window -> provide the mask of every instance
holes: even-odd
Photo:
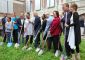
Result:
[[[1,0],[0,3],[0,12],[3,13],[12,13],[13,11],[13,0]]]
[[[47,0],[47,8],[52,7],[56,6],[55,5],[55,0]]]
[[[66,0],[66,2],[72,2],[72,0]]]
[[[8,0],[8,8],[7,6],[8,10],[8,13],[12,13],[13,11],[13,0]]]
[[[7,0],[1,0],[0,3],[0,12],[3,13],[7,13]]]
[[[55,0],[50,0],[50,7],[56,6],[55,5]]]
[[[30,12],[31,10],[31,1],[30,0],[26,0],[26,12]]]
[[[35,10],[40,10],[41,8],[41,0],[35,0]]]
[[[50,6],[50,0],[47,0],[47,8],[51,7]]]

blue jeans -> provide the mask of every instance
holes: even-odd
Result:
[[[7,40],[7,42],[11,42],[11,32],[6,32]]]

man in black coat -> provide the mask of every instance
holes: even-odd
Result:
[[[23,38],[24,34],[24,24],[25,22],[24,13],[21,13],[21,14],[20,18],[17,19],[17,23],[19,28],[18,30],[19,34],[19,38],[20,40],[20,35],[22,35],[22,43],[24,43],[24,36]]]
[[[61,21],[63,23],[63,27],[65,38],[65,46],[66,54],[69,58],[70,54],[70,47],[67,41],[69,32],[69,27],[65,27],[65,24],[69,24],[68,25],[70,24],[71,13],[70,15],[69,8],[69,4],[67,3],[66,2],[63,6],[64,16]]]
[[[35,48],[38,48],[36,49],[36,53],[39,50],[39,45],[40,45],[40,33],[38,34],[38,32],[40,30],[40,27],[41,27],[41,21],[40,18],[37,13],[34,13],[34,18],[36,19],[34,20],[34,36],[37,38],[35,39],[35,44],[34,44]],[[38,36],[36,37],[36,35]],[[37,35],[38,34],[38,35]]]

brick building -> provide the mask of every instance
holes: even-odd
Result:
[[[56,10],[58,10],[61,14],[62,10],[62,4],[66,3],[73,4],[71,3],[75,3],[79,6],[78,10],[79,14],[81,14],[85,13],[85,0],[28,0],[25,2],[29,5],[26,7],[30,7],[26,9],[28,10],[27,11],[33,12],[36,11],[41,15],[46,11],[47,11],[52,14],[53,11]]]
[[[47,11],[48,12],[52,14],[53,11],[56,10],[58,10],[61,14],[62,10],[62,4],[65,3],[69,3],[69,4],[73,3],[77,3],[79,7],[78,11],[80,15],[81,14],[85,13],[85,0],[13,0],[13,12],[16,12],[17,15],[20,15],[21,12],[31,12],[31,13],[35,11],[36,11],[41,15]],[[0,15],[2,15],[2,12],[0,12]]]
[[[21,0],[17,1],[17,0],[13,0],[13,2],[9,1],[9,4],[12,4],[10,5],[12,7],[8,8],[9,6],[6,5],[4,6],[4,5],[2,5],[2,10],[0,10],[0,16],[3,16],[3,13],[8,13],[8,15],[11,15],[14,12],[16,13],[16,15],[20,15],[20,13],[25,11],[25,4],[24,4],[24,1],[21,1]],[[7,4],[8,3],[7,0],[3,0],[4,2],[2,2],[0,1],[3,4],[5,2],[5,4]],[[7,6],[7,7],[5,7],[5,6]],[[4,8],[6,8],[5,10]],[[1,6],[1,5],[0,5]],[[3,10],[4,9],[4,10]]]

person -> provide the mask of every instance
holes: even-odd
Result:
[[[46,19],[47,21],[44,33],[43,34],[44,38],[46,41],[48,49],[49,49],[49,39],[51,39],[51,35],[49,33],[50,29],[49,31],[50,27],[50,26],[53,20],[53,16],[51,15],[47,12],[46,15]]]
[[[0,43],[0,45],[4,45],[2,44],[6,42],[6,38],[5,29],[5,24],[7,20],[7,14],[5,12],[3,19],[2,17],[2,21],[3,31],[4,38],[3,36],[3,42]]]
[[[40,17],[38,16],[38,13],[34,12],[34,18],[36,19],[34,20],[34,46],[36,48],[36,52],[38,52],[40,50],[39,46],[40,46],[40,33],[38,34],[39,31],[41,26],[41,20]],[[37,34],[38,34],[38,35]]]
[[[10,38],[12,38],[11,34],[12,36],[13,24],[11,21],[11,17],[7,17],[7,22],[5,24],[5,30],[7,38],[7,42],[8,42],[7,46],[9,47],[13,44],[11,44],[12,42]]]
[[[80,19],[80,26],[81,32],[81,36],[84,36],[84,16],[80,16],[79,21]]]
[[[79,22],[80,24],[79,20],[79,16],[77,11],[78,7],[77,4],[73,4],[70,6],[70,10],[72,13],[70,21],[70,24],[65,24],[66,27],[70,27],[68,38],[68,42],[71,49],[72,59],[73,60],[80,60],[80,50],[79,45],[81,42],[81,35],[80,26]],[[76,54],[78,55],[75,55],[75,51],[76,49]],[[76,56],[76,57],[75,58],[75,56]]]
[[[32,46],[33,39],[34,29],[33,22],[32,22],[30,17],[30,13],[28,13],[27,12],[26,17],[24,28],[24,37],[26,37],[26,40],[25,45],[22,49],[22,50],[26,49],[28,50],[27,51],[32,49],[31,44]],[[28,44],[28,41],[30,37],[30,44]],[[28,45],[29,45],[29,46],[28,47]],[[29,49],[27,49],[27,48],[28,48]]]
[[[47,37],[43,36],[44,35],[43,32],[44,33],[47,21],[46,18],[46,14],[43,14],[42,19],[43,21],[41,26],[40,33],[42,33],[42,44],[39,52],[38,51],[38,55],[42,55],[44,51],[45,42],[45,38]]]
[[[59,44],[60,36],[62,31],[60,21],[59,12],[58,11],[54,11],[53,14],[54,18],[51,24],[50,28],[50,32],[52,39],[53,40],[48,40],[49,42],[49,47],[51,47],[51,43],[53,42],[54,50],[55,56],[58,57],[58,53],[59,47],[58,49],[59,45],[61,47],[61,46],[60,42]],[[62,48],[61,48],[60,49],[61,53],[62,52]]]
[[[24,43],[24,36],[23,38],[24,34],[24,30],[25,18],[24,13],[21,13],[20,18],[17,19],[18,29],[19,35],[18,40],[20,40],[20,36],[22,36],[22,43]],[[20,43],[20,42],[19,41],[19,43]]]
[[[70,55],[71,55],[70,50],[71,50],[69,45],[68,44],[67,40],[69,31],[69,27],[65,27],[65,23],[68,24],[70,24],[71,12],[70,14],[69,8],[69,4],[68,3],[64,3],[62,8],[64,12],[64,16],[61,21],[63,23],[63,27],[65,39],[65,46],[66,54],[65,58],[68,59],[69,59]]]
[[[11,19],[13,23],[13,42],[15,43],[14,47],[17,48],[19,47],[18,38],[18,27],[17,20],[15,12],[14,12],[12,17],[11,18]]]

